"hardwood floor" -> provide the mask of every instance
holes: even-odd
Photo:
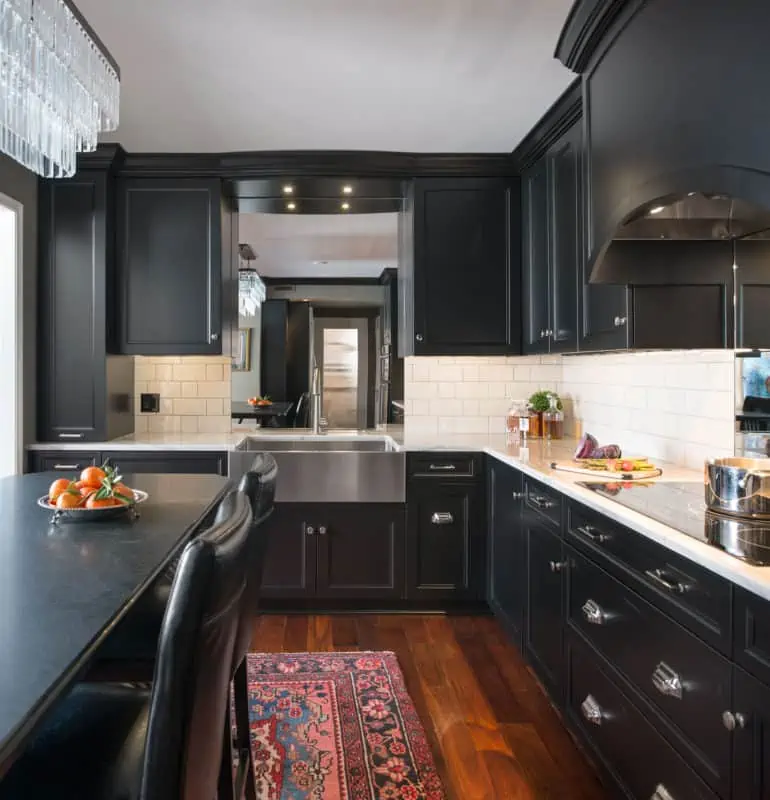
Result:
[[[264,615],[257,624],[252,642],[253,651],[270,652],[392,650],[397,654],[409,691],[425,728],[449,800],[604,800],[608,796],[515,648],[509,644],[500,626],[490,617],[379,615],[302,616]]]

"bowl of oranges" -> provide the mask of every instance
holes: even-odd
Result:
[[[102,520],[125,515],[137,516],[135,505],[146,500],[148,496],[146,492],[131,488],[124,484],[117,468],[106,462],[101,467],[88,466],[77,476],[71,479],[61,478],[54,481],[49,488],[48,494],[38,499],[37,506],[54,512],[53,522],[68,521],[74,522]]]

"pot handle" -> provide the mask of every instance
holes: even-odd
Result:
[[[741,489],[745,489],[747,483],[750,477],[770,478],[770,471],[766,470],[755,470],[749,469],[742,478],[738,482]]]

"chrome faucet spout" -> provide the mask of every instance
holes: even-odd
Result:
[[[321,404],[320,381],[320,370],[314,363],[312,374],[310,400],[310,415],[311,429],[313,434],[319,434],[323,432],[321,426]]]

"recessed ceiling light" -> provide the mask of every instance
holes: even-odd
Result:
[[[346,202],[343,202],[341,205],[341,209],[344,211],[346,211],[350,209],[350,204]]]
[[[293,202],[289,202],[286,206],[287,210],[292,211],[296,210],[296,204]]]
[[[294,188],[292,185],[284,185],[283,188],[283,193],[286,194],[293,194]]]
[[[660,213],[665,210],[665,206],[659,205],[661,206],[655,206],[651,208],[650,207],[649,214],[656,214]]]
[[[350,185],[346,185],[342,187],[342,190],[343,194],[350,195],[353,193],[353,187]]]
[[[327,260],[317,260],[312,262],[315,265],[325,265],[329,263]]]

